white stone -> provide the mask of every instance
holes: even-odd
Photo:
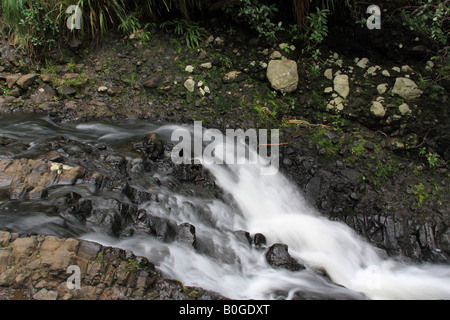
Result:
[[[334,78],[334,91],[335,91],[341,96],[345,99],[348,95],[350,90],[349,85],[349,80],[347,75],[343,74],[339,75]]]
[[[272,86],[275,90],[279,90],[286,93],[291,92],[297,89],[298,84],[299,80],[298,71],[298,67],[296,61],[292,60],[270,60],[267,70],[267,77]]]
[[[372,105],[370,109],[370,112],[376,117],[380,117],[380,118],[384,117],[386,113],[384,108],[382,104],[381,103],[377,101],[373,101]]]
[[[413,70],[410,66],[406,65],[405,65],[401,67],[402,72],[408,73],[409,72],[413,72]]]
[[[386,77],[390,77],[390,74],[388,70],[383,70],[382,73],[382,75]]]
[[[329,68],[325,70],[324,75],[327,79],[332,80],[333,77],[332,70],[333,69]]]
[[[414,81],[408,78],[402,77],[398,77],[400,78],[397,78],[392,92],[400,96],[406,100],[411,100],[420,97],[423,92],[420,90]]]
[[[404,103],[399,106],[399,110],[402,115],[409,114],[411,113],[411,109],[410,109],[408,104]]]
[[[369,61],[367,58],[362,58],[362,59],[358,61],[357,66],[361,68],[366,68]]]
[[[108,89],[108,87],[104,86],[100,86],[97,90],[98,92],[103,93],[107,91]]]
[[[399,67],[395,66],[391,68],[393,69],[392,70],[397,72],[400,73],[401,71],[401,69]]]
[[[332,87],[328,87],[324,89],[325,94],[326,93],[330,93],[333,92],[333,88]]]
[[[367,74],[374,76],[376,75],[377,67],[373,66],[371,67],[369,67],[367,71]]]
[[[186,80],[184,84],[185,88],[190,92],[194,92],[195,90],[195,81],[192,79],[190,78]]]
[[[211,62],[207,62],[200,65],[202,68],[208,69],[211,69],[212,68],[212,64]]]
[[[278,51],[274,51],[270,56],[270,59],[280,59],[282,58],[282,54]]]
[[[377,86],[377,90],[379,94],[384,94],[387,90],[388,84],[386,83],[382,83],[384,84],[381,84]]]
[[[194,67],[191,65],[189,65],[185,67],[185,71],[190,72],[188,73],[192,73],[194,71]]]

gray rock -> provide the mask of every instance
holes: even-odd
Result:
[[[36,81],[39,76],[40,75],[29,73],[31,74],[24,75],[20,77],[17,81],[17,83],[21,88],[26,90],[26,89],[30,88],[28,87]]]
[[[287,269],[291,271],[298,271],[306,268],[291,257],[288,251],[288,246],[285,244],[278,243],[273,245],[269,249],[266,254],[266,260],[272,267],[277,268],[283,268]]]
[[[177,229],[176,241],[180,242],[184,243],[195,248],[196,246],[196,234],[195,227],[192,225],[188,223],[184,223],[180,225],[179,225]]]
[[[63,95],[68,96],[72,96],[76,94],[76,90],[69,86],[63,86],[58,88],[58,92]]]
[[[267,77],[273,89],[278,90],[285,93],[288,93],[296,90],[298,85],[299,79],[297,65],[296,61],[290,60],[270,60],[267,70]]]

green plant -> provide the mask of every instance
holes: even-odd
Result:
[[[445,46],[447,43],[450,30],[448,22],[450,18],[450,0],[436,0],[432,1],[424,0],[411,1],[411,4],[402,8],[400,16],[403,20],[404,25],[413,29],[428,37],[437,43]]]
[[[185,37],[186,43],[189,48],[199,47],[199,42],[203,39],[206,33],[205,29],[199,26],[199,24],[194,22],[183,19],[177,19],[170,21],[166,21],[159,26],[167,31],[171,26],[174,30],[175,34],[180,35],[184,35]]]
[[[307,16],[308,28],[307,35],[310,41],[314,43],[319,44],[325,39],[328,34],[327,20],[327,16],[331,10],[325,9],[321,10],[318,8],[316,8],[316,13],[311,13]]]
[[[426,156],[430,168],[433,168],[439,165],[439,155],[437,153],[433,153],[429,152]]]
[[[224,9],[225,13],[237,16],[245,20],[253,30],[257,31],[259,36],[264,38],[269,41],[275,41],[277,38],[276,33],[285,29],[282,26],[282,22],[274,22],[272,21],[278,11],[279,11],[275,4],[265,4],[264,2],[256,0],[239,0],[236,4],[225,6]]]
[[[76,5],[79,6],[82,12],[82,21],[81,25],[82,34],[87,34],[93,39],[98,39],[105,36],[113,26],[123,24],[126,19],[126,6],[124,0],[78,0]],[[87,26],[88,31],[85,30]]]
[[[20,47],[31,54],[32,57],[40,58],[40,53],[44,51],[51,50],[55,45],[61,33],[60,22],[57,18],[59,15],[61,8],[55,1],[21,0],[2,0],[2,28],[3,32],[9,34],[10,38]]]
[[[423,203],[424,200],[429,197],[428,193],[425,191],[425,187],[423,183],[419,183],[415,185],[414,185],[411,189],[414,195],[418,196],[418,200],[417,203],[418,207],[421,207]]]
[[[208,0],[135,0],[135,7],[140,9],[143,13],[146,13],[151,16],[155,20],[159,20],[162,16],[163,18],[165,13],[169,14],[173,14],[175,13],[182,17],[186,20],[190,20],[193,13],[197,12],[202,12]]]

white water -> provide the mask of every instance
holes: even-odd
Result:
[[[340,298],[401,299],[450,299],[450,267],[446,265],[435,265],[427,264],[417,265],[407,264],[399,259],[386,259],[373,247],[358,236],[353,230],[343,223],[329,221],[309,206],[293,184],[281,174],[263,176],[257,165],[209,165],[205,164],[215,177],[218,185],[233,198],[239,210],[217,200],[208,200],[159,192],[171,206],[170,217],[179,223],[188,222],[194,225],[198,239],[213,239],[215,252],[209,255],[200,253],[179,243],[162,243],[149,236],[139,235],[126,240],[111,239],[99,234],[85,235],[86,239],[133,250],[135,254],[146,256],[167,276],[181,280],[185,285],[198,286],[219,292],[225,296],[237,299],[265,299],[276,298],[275,290],[288,292],[286,298],[291,298],[296,291],[307,292],[324,296]],[[264,252],[239,241],[234,235],[235,230],[248,230],[251,234],[260,233],[265,235],[269,245],[278,242],[288,244],[290,255],[307,265],[307,269],[297,273],[281,269],[274,269],[265,262]],[[146,209],[154,215],[167,216],[167,211],[149,203]],[[327,281],[313,271],[312,267],[325,270],[335,284]],[[208,219],[198,213],[198,208],[204,208]],[[162,128],[160,132],[174,128]],[[194,206],[186,206],[187,201]]]

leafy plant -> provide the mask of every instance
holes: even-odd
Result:
[[[449,30],[450,8],[450,0],[437,0],[433,1],[421,0],[412,1],[412,5],[401,8],[401,15],[404,25],[413,28],[434,41],[443,45],[447,45],[450,28]]]
[[[247,22],[252,29],[258,32],[259,36],[264,38],[269,41],[275,41],[277,38],[276,33],[280,31],[284,31],[281,21],[276,23],[272,21],[278,11],[279,11],[275,4],[268,5],[257,0],[240,0],[237,4],[224,7],[225,13],[238,16]]]
[[[327,9],[320,10],[319,8],[316,8],[316,13],[312,13],[307,16],[308,26],[308,32],[307,32],[309,40],[315,43],[319,44],[325,39],[328,34],[327,19],[327,15],[330,11]]]
[[[167,31],[169,27],[173,27],[175,34],[180,35],[185,35],[186,45],[190,48],[198,47],[200,42],[204,37],[206,33],[205,29],[202,27],[200,27],[198,23],[193,22],[183,19],[177,19],[170,21],[166,21],[159,26]]]
[[[77,0],[79,1],[75,4],[80,7],[82,12],[82,33],[89,35],[92,39],[97,39],[106,35],[112,26],[122,24],[126,19],[126,6],[124,0]],[[87,26],[88,31],[84,32]]]

